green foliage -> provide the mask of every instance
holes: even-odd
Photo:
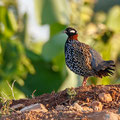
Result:
[[[80,79],[81,81],[81,77],[77,79],[76,75],[68,70],[66,68],[64,54],[64,46],[67,36],[62,33],[66,26],[72,26],[78,30],[79,36],[79,40],[88,44],[101,53],[102,57],[106,60],[113,59],[116,63],[116,74],[112,77],[106,77],[102,79],[92,77],[90,79],[90,83],[99,84],[109,84],[120,83],[120,72],[119,68],[120,64],[119,56],[120,52],[120,16],[120,6],[114,6],[107,14],[103,11],[97,12],[92,11],[95,4],[93,0],[83,0],[77,2],[73,0],[68,1],[64,0],[34,0],[35,4],[36,16],[37,20],[41,25],[48,24],[50,28],[50,39],[46,42],[40,42],[34,43],[30,41],[30,37],[28,33],[28,17],[26,13],[22,16],[18,14],[17,2],[7,1],[9,0],[3,0],[4,5],[0,6],[0,14],[1,12],[0,21],[0,95],[4,98],[10,99],[14,99],[13,94],[13,90],[16,99],[18,99],[27,96],[31,96],[34,90],[36,90],[35,95],[39,95],[46,92],[57,91],[63,89],[67,87],[74,87],[82,84],[76,80]],[[16,80],[14,87],[12,92],[10,87],[14,80]],[[67,93],[74,97],[75,92],[71,90]]]
[[[120,50],[119,46],[120,44],[120,33],[119,28],[120,10],[120,6],[115,6],[112,8],[110,10],[108,14],[101,12],[94,13],[94,11],[92,10],[94,3],[93,1],[83,1],[83,3],[80,9],[78,9],[81,4],[80,2],[79,4],[73,1],[72,10],[72,16],[73,16],[71,24],[74,27],[79,31],[79,40],[84,42],[90,45],[91,46],[100,53],[101,53],[101,55],[104,59],[105,60],[114,59],[112,60],[117,61],[117,59],[116,59],[119,54]],[[115,82],[116,76],[117,78],[120,74],[116,72],[116,74],[112,77],[111,78],[109,77],[102,78],[102,80],[98,78],[91,78],[91,82],[95,84],[110,84]],[[89,9],[90,13],[85,11],[87,10],[81,8],[86,8],[86,7]],[[81,18],[83,13],[86,14],[85,20],[83,15],[83,19]],[[118,66],[117,66],[118,68],[120,67]],[[76,13],[75,15],[73,14]],[[81,19],[76,19],[79,18]],[[88,16],[90,17],[87,17]],[[94,19],[91,19],[92,18]]]
[[[114,31],[119,33],[120,31],[120,6],[115,6],[109,11],[108,16],[107,24],[108,28],[109,28]]]
[[[69,99],[73,99],[77,94],[74,88],[68,88],[67,87],[66,92],[68,96],[69,97],[71,98]]]
[[[57,23],[64,24],[64,25],[68,23],[69,21],[69,12],[70,14],[69,10],[70,10],[68,5],[66,1],[67,0],[48,0],[50,1],[46,0],[35,0],[35,6],[37,19],[40,24],[52,24]]]
[[[59,35],[55,35],[55,36],[51,38],[52,39],[48,41],[43,47],[42,55],[46,61],[50,61],[53,60],[57,55],[58,57],[60,53],[61,55],[61,51],[63,54],[64,47],[66,36],[65,36],[62,34],[57,34]]]
[[[5,95],[10,96],[7,98],[12,98],[12,94],[10,89],[7,83],[7,81],[10,83],[12,83],[13,80],[16,80],[19,84],[21,80],[25,78],[28,72],[32,73],[31,74],[35,72],[35,71],[31,63],[30,64],[30,60],[26,57],[25,48],[22,42],[20,41],[22,41],[19,37],[14,35],[19,33],[18,29],[17,19],[16,19],[14,14],[12,10],[9,9],[5,6],[0,6],[0,10],[2,14],[2,16],[0,19],[0,23],[2,27],[1,26],[0,39],[0,92],[2,97],[5,97]],[[19,89],[18,91],[17,88],[15,88],[17,93],[21,93]],[[15,96],[19,98],[19,97],[16,93]],[[23,93],[20,95],[24,95]],[[2,94],[3,93],[5,94]]]
[[[11,109],[10,108],[11,103],[12,105],[12,101],[10,100],[9,100],[2,101],[3,105],[2,103],[2,108],[0,110],[0,116],[5,115],[10,115],[13,110]]]

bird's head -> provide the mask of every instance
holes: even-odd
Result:
[[[65,33],[69,36],[67,37],[70,37],[76,35],[77,35],[77,31],[73,28],[71,27],[69,27],[65,29],[64,32]]]

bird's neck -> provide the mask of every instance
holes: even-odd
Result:
[[[68,40],[78,40],[78,34],[70,36],[69,35]]]

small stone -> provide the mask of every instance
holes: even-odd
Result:
[[[93,112],[93,109],[89,107],[85,106],[86,107],[82,107],[82,112],[84,113],[88,113]]]
[[[79,104],[75,102],[72,106],[69,107],[70,110],[74,110],[81,113],[86,113],[93,112],[93,109],[89,107],[85,106],[83,107],[79,105]]]
[[[88,119],[93,120],[119,120],[119,115],[116,114],[111,112],[95,112],[95,113],[87,116]]]
[[[19,104],[11,106],[11,109],[17,110],[23,108],[24,106],[24,104]]]
[[[86,101],[89,102],[90,100],[91,99],[87,98]]]
[[[56,110],[61,111],[62,111],[66,108],[62,105],[57,105],[56,108]]]
[[[17,110],[16,113],[18,114],[22,114],[20,113],[22,112]]]
[[[83,120],[88,120],[88,119],[84,117],[85,118],[80,119]]]
[[[112,101],[112,98],[110,94],[108,93],[100,93],[99,95],[99,99],[103,102],[104,102],[108,103]]]
[[[34,111],[38,112],[42,111],[43,112],[47,112],[48,111],[44,105],[42,104],[40,104],[36,103],[38,104],[33,104],[29,106],[27,106],[20,110],[21,112],[28,111]]]
[[[75,103],[72,105],[73,109],[74,109],[80,112],[82,112],[82,107],[77,103]]]
[[[102,103],[98,101],[93,101],[91,105],[93,109],[93,110],[97,112],[97,111],[101,111],[103,107]]]

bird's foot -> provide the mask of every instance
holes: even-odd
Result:
[[[83,87],[86,86],[88,77],[84,77],[82,84]]]

